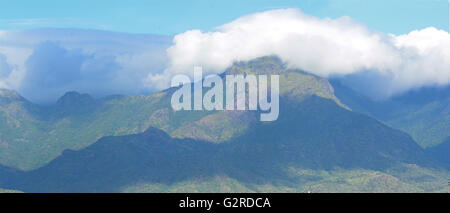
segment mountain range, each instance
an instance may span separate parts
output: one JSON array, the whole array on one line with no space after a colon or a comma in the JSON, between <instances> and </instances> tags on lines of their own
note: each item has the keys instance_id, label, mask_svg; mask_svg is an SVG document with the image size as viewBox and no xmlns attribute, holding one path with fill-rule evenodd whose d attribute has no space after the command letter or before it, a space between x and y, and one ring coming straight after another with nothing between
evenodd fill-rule
<instances>
[{"instance_id":1,"label":"mountain range","mask_svg":"<svg viewBox=\"0 0 450 213\"><path fill-rule=\"evenodd\" d=\"M442 143L448 135L448 96L441 96L415 102L407 95L384 102L375 102L340 84L302 71L288 68L279 58L273 56L259 58L245 62L237 62L223 74L280 74L280 117L274 122L259 122L259 113L252 111L173 111L170 105L170 98L176 87L148 95L133 96L117 95L96 99L86 94L68 92L53 105L43 106L31 103L13 91L0 90L0 165L0 187L28 192L171 192L175 191L192 192L296 192L306 191L349 192L359 191L364 192L432 192L448 190L447 182L450 178L447 154L449 150L448 142Z\"/></svg>"}]
</instances>

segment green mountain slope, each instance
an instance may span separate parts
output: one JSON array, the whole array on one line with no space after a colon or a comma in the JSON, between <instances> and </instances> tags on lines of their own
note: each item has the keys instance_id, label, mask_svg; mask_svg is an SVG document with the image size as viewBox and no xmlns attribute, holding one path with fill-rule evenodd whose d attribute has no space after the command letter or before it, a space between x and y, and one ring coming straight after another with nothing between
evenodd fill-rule
<instances>
[{"instance_id":1,"label":"green mountain slope","mask_svg":"<svg viewBox=\"0 0 450 213\"><path fill-rule=\"evenodd\" d=\"M450 87L444 88L424 88L417 91L413 91L384 101L376 102L344 86L337 81L332 81L336 96L345 104L355 111L363 113L382 121L388 125L406 132L412 136L415 141L419 143L422 147L428 147L437 145L443 142L446 138L450 137Z\"/></svg>"},{"instance_id":2,"label":"green mountain slope","mask_svg":"<svg viewBox=\"0 0 450 213\"><path fill-rule=\"evenodd\" d=\"M149 187L157 191L188 190L190 188L178 188L187 183L199 191L226 191L227 186L232 191L269 191L276 188L283 191L295 190L300 191L309 187L320 192L334 186L336 191L371 190L388 191L392 190L415 191L431 191L444 189L438 185L446 175L444 171L442 176L422 149L406 134L388 127L366 116L354 113L345 109L328 99L312 96L297 104L290 101L289 97L281 99L282 113L277 121L270 123L255 123L242 135L220 144L198 140L173 138L159 129L150 128L142 134L104 137L92 145L79 151L67 151L44 167L28 172L6 170L1 176L0 182L3 187L18 189L27 192L105 192L132 191L142 187ZM415 165L413 170L424 173L404 177L406 171L396 173L392 170L404 168L404 165ZM212 182L218 178L223 182L223 189ZM334 174L346 182L332 181ZM358 178L358 170L363 175Z\"/></svg>"},{"instance_id":3,"label":"green mountain slope","mask_svg":"<svg viewBox=\"0 0 450 213\"><path fill-rule=\"evenodd\" d=\"M322 170L296 169L290 168L287 173L292 177L290 184L275 184L271 183L259 184L245 183L226 176L218 176L206 178L198 178L171 184L152 183L144 182L132 184L122 188L120 192L141 193L147 193L151 192L162 193L171 192L180 193L207 192L213 193L215 192L230 193L243 192L258 193L262 192L277 193L305 193L309 192L316 193L375 193L379 192L388 193L433 192L449 193L450 191L446 185L449 175L447 172L438 172L434 170L425 169L414 165L402 165L392 171L383 172L379 171L360 169L337 169L332 171Z\"/></svg>"}]
</instances>

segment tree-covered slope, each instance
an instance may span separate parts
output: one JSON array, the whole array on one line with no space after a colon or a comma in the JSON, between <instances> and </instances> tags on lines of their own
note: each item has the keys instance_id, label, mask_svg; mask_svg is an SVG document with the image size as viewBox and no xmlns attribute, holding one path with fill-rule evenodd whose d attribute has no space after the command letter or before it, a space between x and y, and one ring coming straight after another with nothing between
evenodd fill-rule
<instances>
[{"instance_id":1,"label":"tree-covered slope","mask_svg":"<svg viewBox=\"0 0 450 213\"><path fill-rule=\"evenodd\" d=\"M434 192L449 193L450 191L447 186L447 181L449 177L449 172L437 171L419 167L414 165L401 165L395 169L388 171L380 171L361 169L314 170L289 168L287 173L291 178L289 183L282 184L278 183L273 183L257 184L242 182L227 176L219 176L193 179L171 184L143 182L132 184L122 188L120 192L129 192L134 193L147 192L170 192L186 193L201 192L208 192L212 193L216 192L229 193L243 192L296 193L305 193L309 192L314 193L360 193L387 193Z\"/></svg>"}]
</instances>

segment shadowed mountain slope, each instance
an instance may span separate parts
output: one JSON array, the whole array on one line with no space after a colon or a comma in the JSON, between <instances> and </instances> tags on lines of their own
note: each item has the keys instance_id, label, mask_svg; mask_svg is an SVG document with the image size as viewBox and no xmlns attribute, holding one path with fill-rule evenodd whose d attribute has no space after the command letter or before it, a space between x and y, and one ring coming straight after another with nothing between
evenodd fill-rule
<instances>
[{"instance_id":1,"label":"shadowed mountain slope","mask_svg":"<svg viewBox=\"0 0 450 213\"><path fill-rule=\"evenodd\" d=\"M446 141L436 146L428 148L426 150L429 155L430 156L438 160L441 164L441 165L449 170L450 170L450 136Z\"/></svg>"}]
</instances>

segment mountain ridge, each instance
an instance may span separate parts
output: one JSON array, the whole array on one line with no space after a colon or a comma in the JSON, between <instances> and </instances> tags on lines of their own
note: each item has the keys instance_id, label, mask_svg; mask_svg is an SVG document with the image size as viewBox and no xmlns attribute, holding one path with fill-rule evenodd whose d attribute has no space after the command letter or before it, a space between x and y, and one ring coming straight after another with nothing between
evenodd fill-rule
<instances>
[{"instance_id":1,"label":"mountain ridge","mask_svg":"<svg viewBox=\"0 0 450 213\"><path fill-rule=\"evenodd\" d=\"M26 107L23 103L18 107L11 104L7 107L0 107L0 142L0 164L27 170L35 169L44 165L59 155L66 149L78 150L93 143L103 136L115 136L133 134L145 131L150 126L155 126L178 138L190 138L210 141L214 143L221 143L244 133L250 125L257 121L256 117L250 113L219 111L188 112L184 111L174 112L170 106L170 98L175 88L171 88L148 95L125 96L121 95L113 95L98 99L93 99L87 95L70 92L60 98L57 103L49 106L40 106L27 101ZM304 99L312 95L331 99L343 106L330 90L331 86L326 80L297 70L289 70L275 57L262 57L246 62L238 62L223 73L230 70L241 73L246 72L258 72L262 70L280 74L280 95L287 96L300 102ZM223 120L222 124L210 122L217 119ZM19 118L16 114L24 115Z\"/></svg>"}]
</instances>

